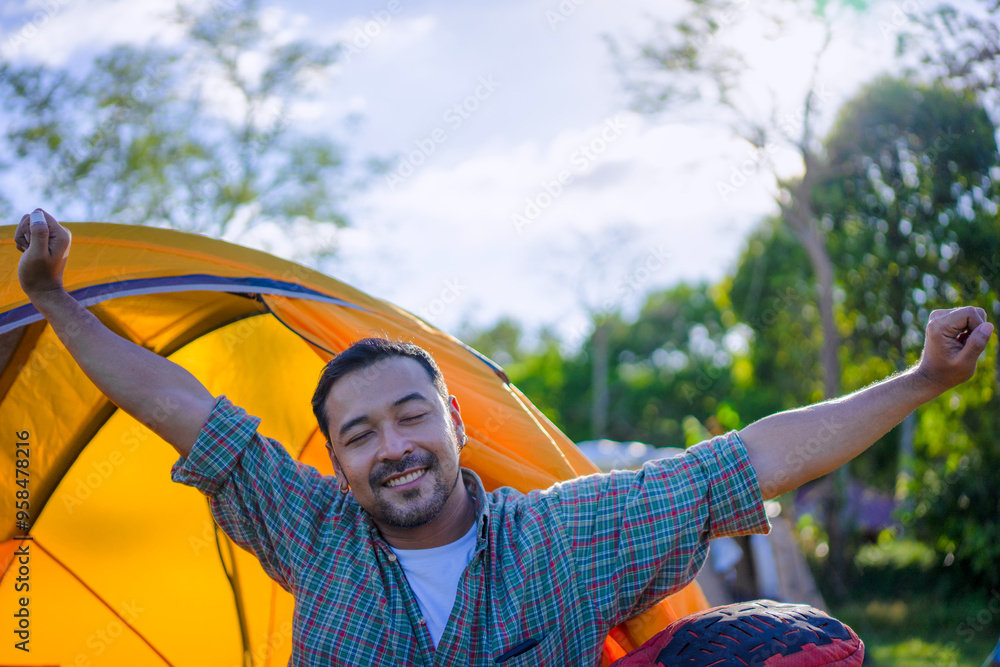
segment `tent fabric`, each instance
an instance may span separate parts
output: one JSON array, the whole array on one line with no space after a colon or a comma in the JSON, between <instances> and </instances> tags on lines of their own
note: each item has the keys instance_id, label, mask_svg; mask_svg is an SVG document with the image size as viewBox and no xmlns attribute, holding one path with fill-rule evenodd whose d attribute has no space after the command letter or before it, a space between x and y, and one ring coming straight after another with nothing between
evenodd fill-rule
<instances>
[{"instance_id":1,"label":"tent fabric","mask_svg":"<svg viewBox=\"0 0 1000 667\"><path fill-rule=\"evenodd\" d=\"M144 665L261 667L287 664L291 650L292 597L266 576L253 556L234 545L213 523L205 496L169 480L176 451L111 403L89 381L19 288L13 225L0 228L0 429L8 440L0 450L0 611L9 632L27 624L28 652L17 649L13 640L0 643L0 665ZM525 492L598 470L506 377L502 369L453 338L407 312L313 270L263 253L209 238L162 229L101 223L72 223L73 243L64 285L113 331L185 367L215 395L224 394L261 420L260 432L281 442L294 457L333 475L309 402L324 363L360 337L385 336L417 343L436 357L451 392L459 399L469 438L461 463L477 472L488 489L509 485ZM694 583L642 615L616 628L604 644L605 665L635 648L678 617L709 606ZM27 501L28 527L17 525Z\"/></svg>"}]
</instances>

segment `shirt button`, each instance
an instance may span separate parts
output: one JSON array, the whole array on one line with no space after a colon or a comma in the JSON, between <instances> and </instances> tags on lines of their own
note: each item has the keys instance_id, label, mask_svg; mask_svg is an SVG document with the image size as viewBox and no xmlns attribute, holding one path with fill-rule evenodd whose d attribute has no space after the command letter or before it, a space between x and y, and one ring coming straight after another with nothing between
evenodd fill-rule
<instances>
[{"instance_id":1,"label":"shirt button","mask_svg":"<svg viewBox=\"0 0 1000 667\"><path fill-rule=\"evenodd\" d=\"M424 618L422 616L417 623L422 626L426 625L426 622Z\"/></svg>"},{"instance_id":2,"label":"shirt button","mask_svg":"<svg viewBox=\"0 0 1000 667\"><path fill-rule=\"evenodd\" d=\"M388 560L392 562L396 562L397 560L397 558L395 554L390 553L388 557Z\"/></svg>"}]
</instances>

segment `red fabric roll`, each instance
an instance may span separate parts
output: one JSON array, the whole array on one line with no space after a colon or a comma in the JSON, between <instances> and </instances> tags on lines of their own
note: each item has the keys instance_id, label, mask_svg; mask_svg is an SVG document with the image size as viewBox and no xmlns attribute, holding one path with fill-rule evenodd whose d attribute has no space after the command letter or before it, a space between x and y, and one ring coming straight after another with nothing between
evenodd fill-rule
<instances>
[{"instance_id":1,"label":"red fabric roll","mask_svg":"<svg viewBox=\"0 0 1000 667\"><path fill-rule=\"evenodd\" d=\"M854 667L862 665L865 646L851 628L813 607L760 600L712 608L687 616L672 624L638 648L613 663L615 667L673 667L679 665L698 667L729 665L762 665L768 667L810 667L824 665Z\"/></svg>"}]
</instances>

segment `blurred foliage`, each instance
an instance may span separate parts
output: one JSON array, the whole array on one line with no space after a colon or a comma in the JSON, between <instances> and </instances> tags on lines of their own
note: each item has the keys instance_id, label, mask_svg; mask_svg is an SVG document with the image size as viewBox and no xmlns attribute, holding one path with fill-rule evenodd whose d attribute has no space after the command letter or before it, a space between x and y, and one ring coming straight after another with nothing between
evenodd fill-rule
<instances>
[{"instance_id":1,"label":"blurred foliage","mask_svg":"<svg viewBox=\"0 0 1000 667\"><path fill-rule=\"evenodd\" d=\"M898 50L901 54L916 54L920 65L913 72L922 76L930 76L945 83L954 89L974 93L996 121L1000 120L1000 3L995 0L973 0L975 1L951 4L943 2L930 7L924 12L911 13L905 30L900 32Z\"/></svg>"},{"instance_id":2,"label":"blurred foliage","mask_svg":"<svg viewBox=\"0 0 1000 667\"><path fill-rule=\"evenodd\" d=\"M780 410L791 409L824 399L822 371L817 362L822 341L822 332L817 309L814 282L806 252L785 225L777 218L764 221L749 237L730 283L731 296L737 316L753 330L754 338L748 361L748 373L752 372L751 381L746 383L750 389L740 403L749 423Z\"/></svg>"},{"instance_id":3,"label":"blurred foliage","mask_svg":"<svg viewBox=\"0 0 1000 667\"><path fill-rule=\"evenodd\" d=\"M179 6L175 18L185 37L175 46L116 46L87 62L54 67L22 61L0 63L0 97L6 113L4 152L10 156L6 166L15 169L41 191L53 210L80 211L85 219L156 225L220 236L235 224L242 230L263 222L280 225L319 224L336 228L347 223L339 205L347 192L361 183L347 183L343 151L325 135L296 132L291 108L309 98L313 84L324 79L337 59L338 49L299 40L288 41L263 26L256 0L237 0L208 6L198 13Z\"/></svg>"},{"instance_id":4,"label":"blurred foliage","mask_svg":"<svg viewBox=\"0 0 1000 667\"><path fill-rule=\"evenodd\" d=\"M839 349L843 385L853 391L917 362L930 310L971 303L999 315L1000 233L997 152L992 123L975 97L937 86L883 78L864 89L844 107L823 146L831 167L812 191L815 210L820 213L834 267L837 325L843 341ZM750 236L731 274L716 284L680 285L650 294L632 322L613 309L601 314L600 323L608 328L610 401L606 438L663 446L685 446L776 412L823 400L823 374L819 359L823 339L811 265L802 246L780 218L765 219ZM883 541L917 538L921 567L933 566L934 576L966 585L1000 583L1000 447L998 440L997 346L992 342L974 379L922 407L915 422L913 474L899 490L895 485L900 463L896 431L852 463L852 472L867 484L906 499L898 528L885 533ZM536 347L526 346L520 324L506 320L465 340L494 357L503 359L512 380L575 440L592 439L591 402L593 333L578 350L561 355L559 341L547 334ZM829 563L827 528L810 519L804 530L820 570ZM891 566L864 550L847 582L853 591L871 578L866 572ZM856 537L849 544L864 547Z\"/></svg>"},{"instance_id":5,"label":"blurred foliage","mask_svg":"<svg viewBox=\"0 0 1000 667\"><path fill-rule=\"evenodd\" d=\"M957 95L941 86L925 87L881 78L863 89L842 111L827 144L828 159L838 167L833 177L813 190L832 232L828 236L830 252L842 275L846 310L858 313L850 322L853 339L848 344L855 362L875 355L901 369L915 360L922 343L922 325L932 308L955 306L963 295L952 282L966 273L957 267L966 259L961 251L962 228L976 206L995 216L997 207L981 188L990 186L989 167L995 163L996 146L989 118L971 95ZM967 193L974 188L976 197Z\"/></svg>"},{"instance_id":6,"label":"blurred foliage","mask_svg":"<svg viewBox=\"0 0 1000 667\"><path fill-rule=\"evenodd\" d=\"M682 113L723 126L753 148L755 171L768 162L767 154L781 148L801 159L802 170L790 177L780 175L774 165L766 164L775 185L770 190L782 224L789 230L805 252L814 286L812 303L819 319L819 356L823 398L833 398L841 394L842 363L838 352L841 338L837 322L834 282L835 267L827 248L827 233L812 197L814 185L827 176L828 169L817 130L819 118L828 113L828 96L819 77L834 37L834 27L843 17L863 13L866 2L829 0L777 2L756 5L730 0L690 0L682 3L670 21L653 21L654 31L626 56L613 38L607 40L635 109L646 114ZM799 47L787 56L806 63L807 79L794 84L787 80L782 96L755 75L751 45L763 33L775 41L792 25L815 36L809 47ZM843 579L845 534L839 519L847 482L847 469L840 468L824 502L830 507L831 566L837 579ZM745 175L734 167L729 183L717 183L724 202Z\"/></svg>"},{"instance_id":7,"label":"blurred foliage","mask_svg":"<svg viewBox=\"0 0 1000 667\"><path fill-rule=\"evenodd\" d=\"M997 277L984 269L984 262L997 261L1000 250L999 190L994 182L999 175L994 128L985 110L970 92L955 92L941 84L925 85L882 78L863 88L841 111L827 142L827 154L837 175L813 190L830 226L829 245L845 295L843 307L850 330L845 333L845 388L856 389L918 361L923 341L923 329L931 310L966 304L1000 315ZM904 529L912 526L945 557L956 558L957 568L993 582L1000 581L1000 551L996 473L944 485L936 483L959 468L983 473L1000 468L1000 446L988 435L997 418L995 347L991 347L976 378L921 410L914 434L914 478L897 490L910 500L901 519ZM859 463L868 463L865 480L886 486L894 467L893 433L874 446Z\"/></svg>"},{"instance_id":8,"label":"blurred foliage","mask_svg":"<svg viewBox=\"0 0 1000 667\"><path fill-rule=\"evenodd\" d=\"M870 656L876 665L963 665L978 667L993 648L1000 633L1000 614L995 612L1000 589L989 590L962 576L958 576L941 562L936 551L925 543L908 539L894 539L885 534L877 543L863 546L854 558L852 594L850 601L831 607L831 613L852 627L866 645L866 658Z\"/></svg>"}]
</instances>

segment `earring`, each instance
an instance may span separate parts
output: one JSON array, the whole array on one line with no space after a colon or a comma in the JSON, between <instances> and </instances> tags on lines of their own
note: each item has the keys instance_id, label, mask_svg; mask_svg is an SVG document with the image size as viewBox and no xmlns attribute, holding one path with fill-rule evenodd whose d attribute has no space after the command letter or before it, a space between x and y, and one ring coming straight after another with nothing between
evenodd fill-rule
<instances>
[{"instance_id":1,"label":"earring","mask_svg":"<svg viewBox=\"0 0 1000 667\"><path fill-rule=\"evenodd\" d=\"M341 485L339 487L339 491L343 494L344 494L348 493L350 489L349 486Z\"/></svg>"},{"instance_id":2,"label":"earring","mask_svg":"<svg viewBox=\"0 0 1000 667\"><path fill-rule=\"evenodd\" d=\"M459 447L459 450L461 450L467 445L468 441L468 437L467 435L463 433L463 438L461 443Z\"/></svg>"}]
</instances>

